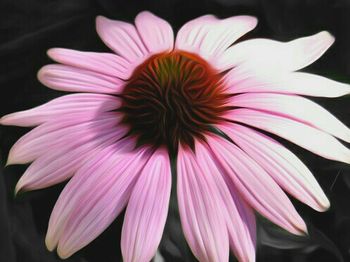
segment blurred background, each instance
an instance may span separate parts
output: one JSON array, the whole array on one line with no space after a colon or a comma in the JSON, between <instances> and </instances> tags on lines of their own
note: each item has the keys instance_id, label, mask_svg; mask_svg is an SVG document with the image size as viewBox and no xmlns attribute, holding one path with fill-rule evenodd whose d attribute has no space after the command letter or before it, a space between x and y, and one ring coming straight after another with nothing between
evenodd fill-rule
<instances>
[{"instance_id":1,"label":"blurred background","mask_svg":"<svg viewBox=\"0 0 350 262\"><path fill-rule=\"evenodd\" d=\"M29 108L41 104L62 94L46 88L37 81L36 74L40 67L50 62L46 55L46 50L52 47L62 47L90 51L107 51L95 32L94 20L97 15L103 15L110 18L132 22L136 14L143 10L149 10L170 22L176 32L185 22L204 14L213 14L221 18L243 14L254 15L260 20L257 28L240 40L258 37L270 38L285 41L326 30L330 31L336 38L336 42L323 57L303 71L320 74L336 80L350 83L350 0L147 0L143 1L129 0L38 0L34 1L22 0L0 0L0 115ZM310 237L295 237L278 228L262 218L258 216L258 230L257 261L283 261L287 262L322 261L350 261L350 166L323 159L287 142L282 141L291 149L309 166L329 198L332 205L328 212L318 213L294 200L296 207L308 225ZM64 185L55 186L48 189L25 193L14 198L14 186L27 166L11 166L4 168L9 149L20 136L30 129L14 127L0 127L0 261L9 262L33 262L60 261L56 254L46 251L44 240L50 213L58 196ZM120 246L120 235L123 218L121 215L104 233L89 245L66 261L87 262L108 261L121 261ZM157 261L194 261L182 234L177 211L173 206L170 210L166 227L157 257ZM350 96L336 99L314 99L333 113L350 127Z\"/></svg>"}]
</instances>

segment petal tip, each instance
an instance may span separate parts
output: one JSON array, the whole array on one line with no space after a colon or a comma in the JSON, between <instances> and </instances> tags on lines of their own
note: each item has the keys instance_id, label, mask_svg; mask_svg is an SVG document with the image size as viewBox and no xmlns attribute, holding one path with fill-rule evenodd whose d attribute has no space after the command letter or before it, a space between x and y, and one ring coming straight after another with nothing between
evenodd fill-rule
<instances>
[{"instance_id":1,"label":"petal tip","mask_svg":"<svg viewBox=\"0 0 350 262\"><path fill-rule=\"evenodd\" d=\"M63 247L59 244L57 248L57 252L58 256L62 259L66 259L70 257L73 254L69 252L67 252L69 251L64 248L61 248Z\"/></svg>"},{"instance_id":2,"label":"petal tip","mask_svg":"<svg viewBox=\"0 0 350 262\"><path fill-rule=\"evenodd\" d=\"M56 248L57 244L58 243L54 243L51 238L50 236L49 238L49 234L47 234L45 240L45 244L47 249L51 252Z\"/></svg>"}]
</instances>

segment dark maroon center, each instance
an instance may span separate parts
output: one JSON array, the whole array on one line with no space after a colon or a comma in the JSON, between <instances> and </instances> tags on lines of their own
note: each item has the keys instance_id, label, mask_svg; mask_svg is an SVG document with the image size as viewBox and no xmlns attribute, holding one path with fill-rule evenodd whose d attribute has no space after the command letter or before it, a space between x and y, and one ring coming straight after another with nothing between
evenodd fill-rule
<instances>
[{"instance_id":1,"label":"dark maroon center","mask_svg":"<svg viewBox=\"0 0 350 262\"><path fill-rule=\"evenodd\" d=\"M137 137L139 144L150 144L157 147L163 145L167 146L170 151L176 152L179 143L192 147L194 143L194 138L204 139L204 133L211 130L212 125L220 121L220 117L226 109L225 104L227 96L223 93L222 82L222 77L205 61L195 54L179 51L168 53L163 53L152 56L139 66L135 70L128 82L121 96L123 101L121 109L124 115L122 121L130 127L130 135Z\"/></svg>"}]
</instances>

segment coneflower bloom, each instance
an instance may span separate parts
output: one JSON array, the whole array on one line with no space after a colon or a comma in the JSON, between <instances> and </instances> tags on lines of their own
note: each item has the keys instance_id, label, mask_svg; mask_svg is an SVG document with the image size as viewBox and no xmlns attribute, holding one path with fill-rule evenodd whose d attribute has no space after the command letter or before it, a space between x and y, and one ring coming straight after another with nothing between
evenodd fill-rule
<instances>
[{"instance_id":1,"label":"coneflower bloom","mask_svg":"<svg viewBox=\"0 0 350 262\"><path fill-rule=\"evenodd\" d=\"M1 118L2 125L37 126L18 141L10 151L7 164L23 164L32 162L16 186L16 191L45 188L71 178L58 199L49 221L46 243L49 250L57 249L60 258L67 258L91 242L115 220L122 210L126 209L121 237L121 248L124 261L149 261L154 256L161 239L167 217L172 181L176 181L179 212L185 237L195 257L201 261L228 261L230 248L239 261L254 261L256 236L255 211L292 234L305 234L308 228L287 197L286 192L318 211L325 211L329 206L329 201L308 168L290 151L265 133L277 135L325 158L350 163L350 152L338 139L350 142L350 130L327 110L302 96L337 97L350 93L350 86L323 77L298 71L317 60L335 41L327 31L288 42L280 42L267 39L254 39L232 44L257 25L256 17L238 16L220 20L211 15L202 16L185 24L174 37L172 27L165 21L149 12L142 12L135 18L135 25L98 16L96 22L97 32L103 41L114 53L83 52L59 48L50 49L47 54L59 64L45 65L38 73L39 81L53 89L78 93L69 94L32 109L7 115Z\"/></svg>"}]
</instances>

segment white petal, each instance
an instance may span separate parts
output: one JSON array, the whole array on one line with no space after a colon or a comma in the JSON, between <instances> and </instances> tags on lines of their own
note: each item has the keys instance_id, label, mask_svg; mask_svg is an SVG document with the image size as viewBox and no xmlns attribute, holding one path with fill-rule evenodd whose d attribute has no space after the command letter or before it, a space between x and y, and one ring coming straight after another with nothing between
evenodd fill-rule
<instances>
[{"instance_id":1,"label":"white petal","mask_svg":"<svg viewBox=\"0 0 350 262\"><path fill-rule=\"evenodd\" d=\"M237 109L230 111L227 115L228 119L259 128L277 135L286 139L308 150L325 158L339 161L347 163L350 163L350 150L348 149L332 136L324 132L305 124L286 118L264 112L248 109Z\"/></svg>"},{"instance_id":2,"label":"white petal","mask_svg":"<svg viewBox=\"0 0 350 262\"><path fill-rule=\"evenodd\" d=\"M259 93L261 94L245 94L234 96L230 100L231 105L237 107L243 107L265 111L277 114L277 115L295 120L317 128L326 132L347 142L350 142L350 129L329 112L317 104L303 97L291 95L269 94Z\"/></svg>"},{"instance_id":3,"label":"white petal","mask_svg":"<svg viewBox=\"0 0 350 262\"><path fill-rule=\"evenodd\" d=\"M244 41L233 46L226 51L217 62L216 67L223 71L233 67L240 66L246 67L259 72L272 72L295 71L303 68L309 65L318 59L334 42L334 38L330 33L323 31L312 36L304 37L288 42L282 42L266 39L255 39Z\"/></svg>"},{"instance_id":4,"label":"white petal","mask_svg":"<svg viewBox=\"0 0 350 262\"><path fill-rule=\"evenodd\" d=\"M231 70L225 75L225 84L226 88L229 92L235 94L240 93L263 92L289 94L296 94L319 97L339 97L350 93L350 85L332 80L324 77L312 74L300 72L284 73L275 73L265 74L257 73L253 71L238 67Z\"/></svg>"}]
</instances>

